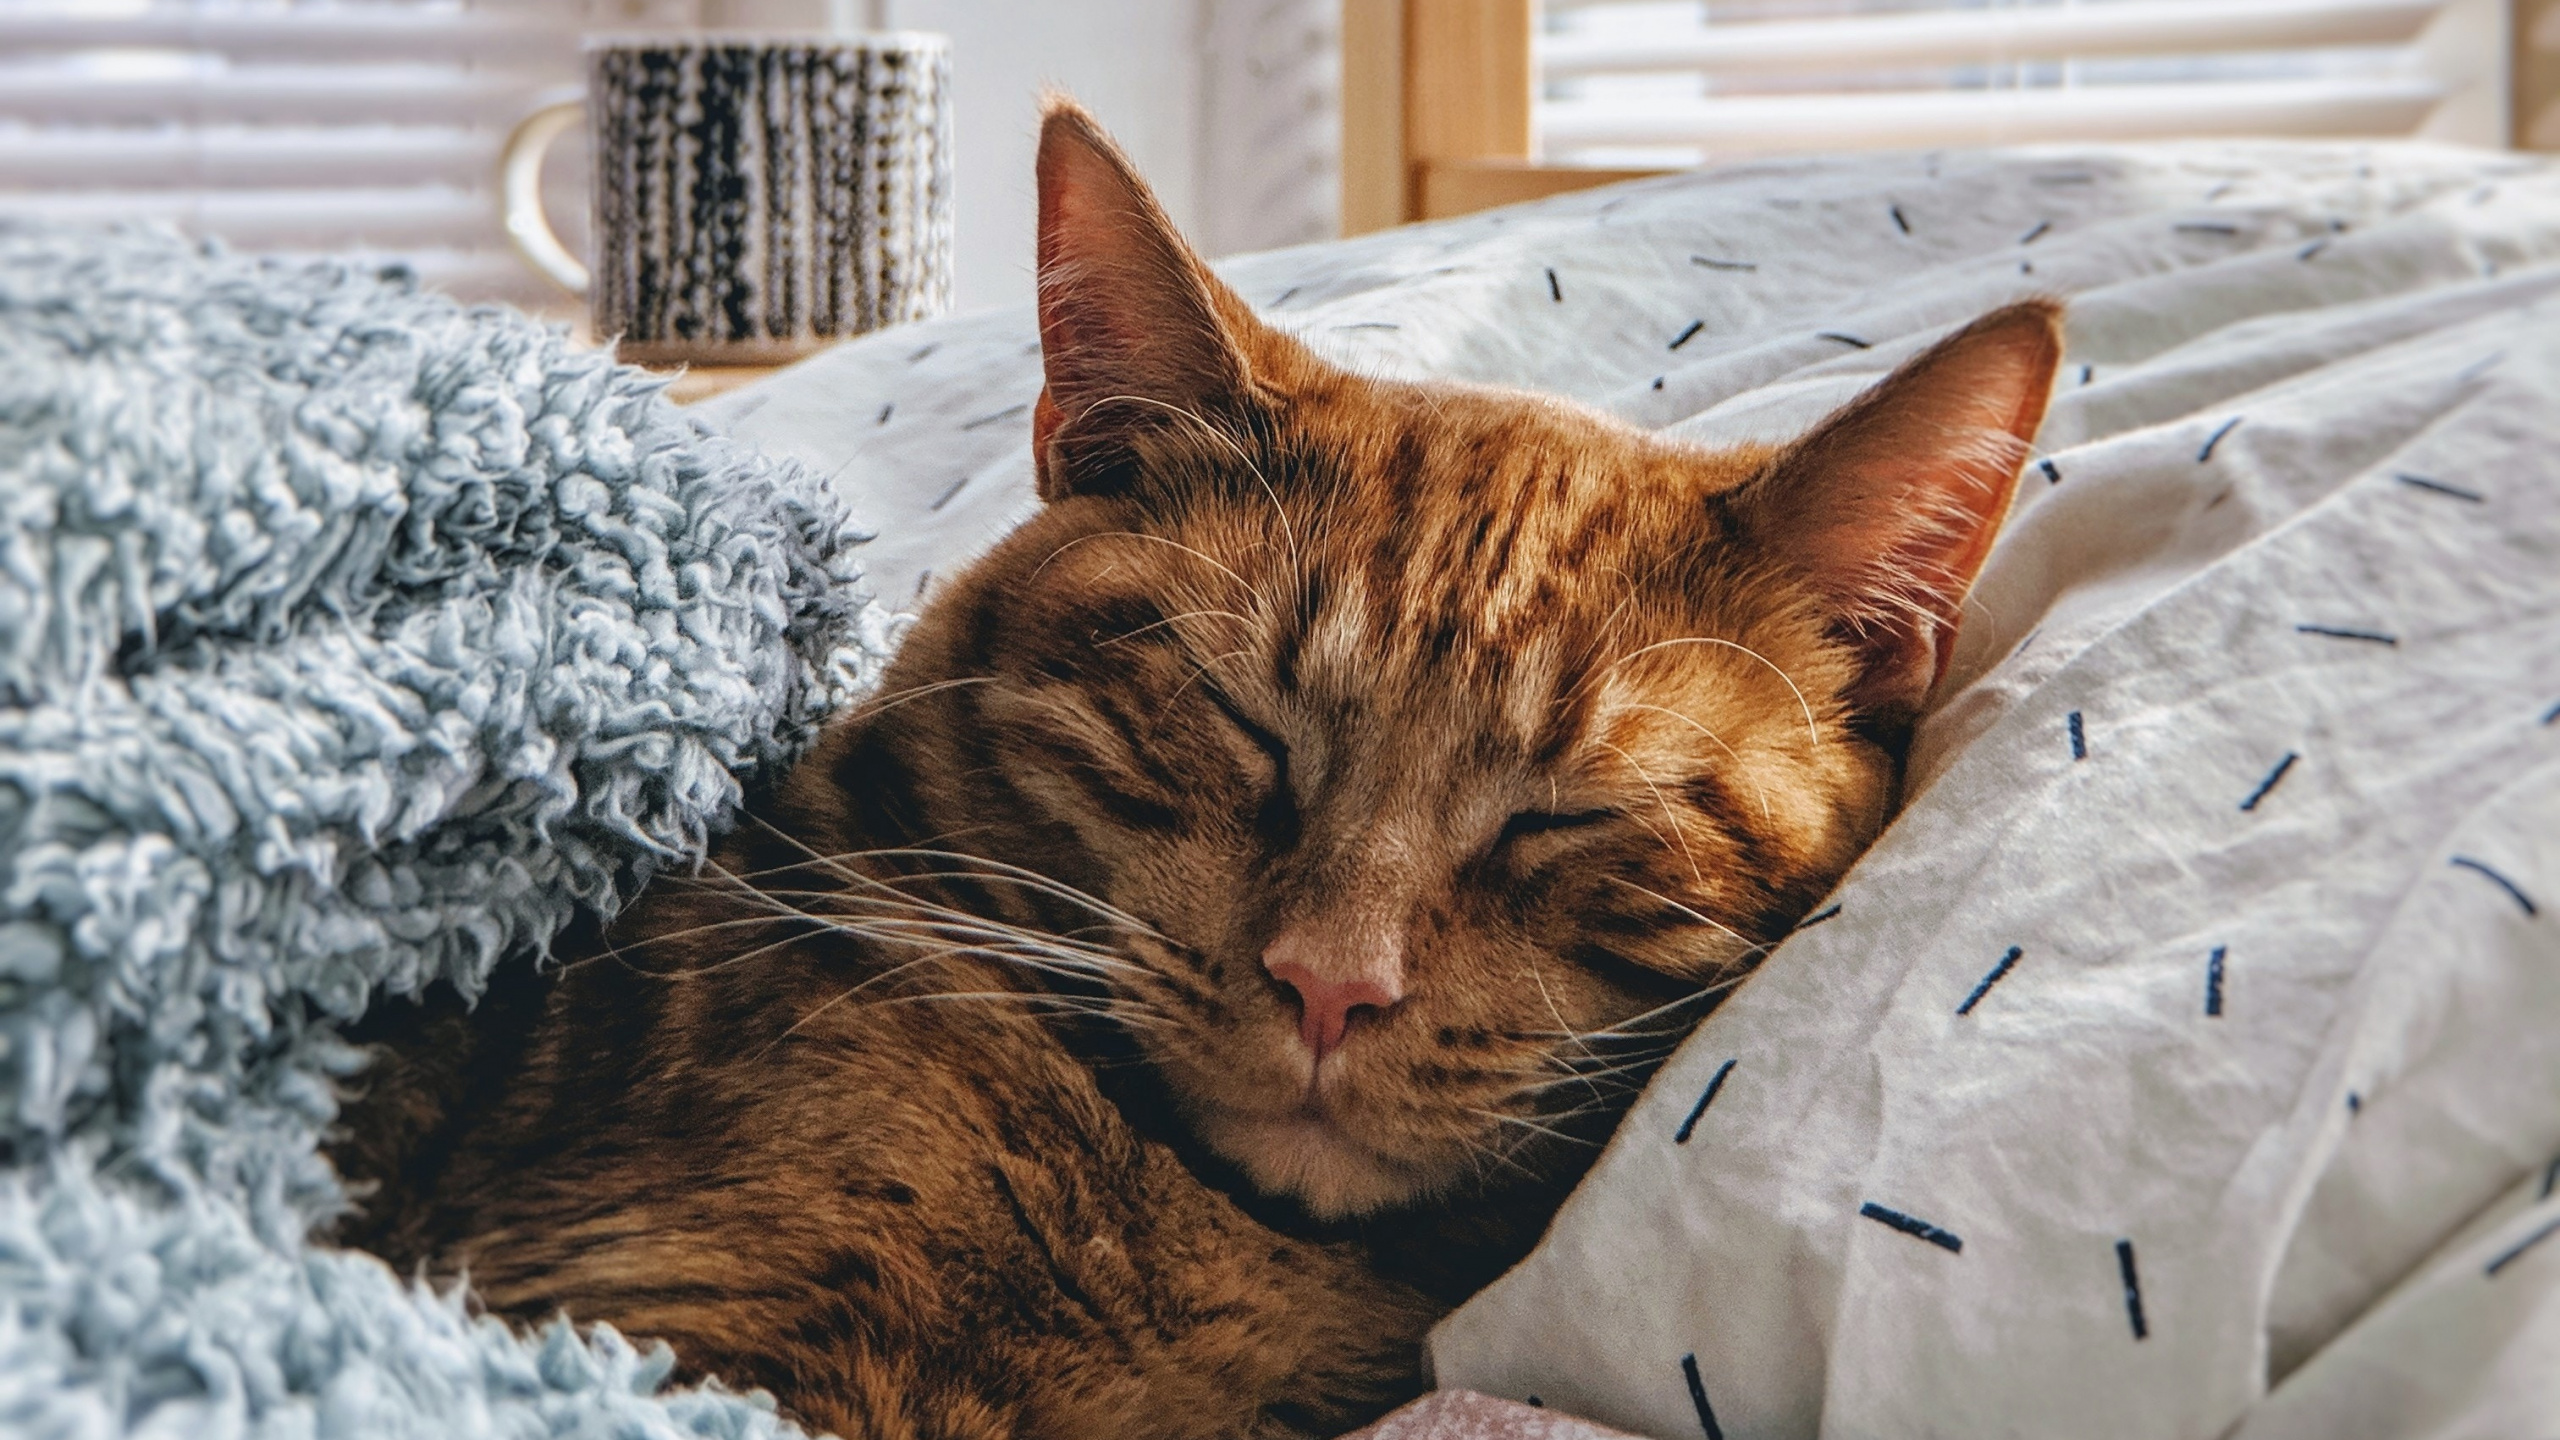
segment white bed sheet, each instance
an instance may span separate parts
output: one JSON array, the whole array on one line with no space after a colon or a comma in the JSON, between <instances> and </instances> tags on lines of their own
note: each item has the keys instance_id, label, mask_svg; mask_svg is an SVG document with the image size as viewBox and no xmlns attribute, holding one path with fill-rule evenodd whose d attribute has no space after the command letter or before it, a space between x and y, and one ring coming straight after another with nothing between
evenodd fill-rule
<instances>
[{"instance_id":1,"label":"white bed sheet","mask_svg":"<svg viewBox=\"0 0 2560 1440\"><path fill-rule=\"evenodd\" d=\"M1671 1061L1532 1258L1441 1326L1432 1349L1442 1383L1543 1401L1652 1436L2560 1436L2560 574L2560 171L2511 155L2411 146L2191 146L1911 154L1743 165L1221 266L1247 298L1336 358L1383 373L1443 375L1558 390L1702 441L1790 433L1962 319L2025 292L2071 297L2067 369L2014 515L1973 599L1944 703L1915 745L1912 805L1832 899ZM1031 505L1025 434L1039 369L1030 315L1017 309L865 339L703 409L717 426L832 472L882 537L870 558L887 594L904 597L1002 532Z\"/></svg>"}]
</instances>

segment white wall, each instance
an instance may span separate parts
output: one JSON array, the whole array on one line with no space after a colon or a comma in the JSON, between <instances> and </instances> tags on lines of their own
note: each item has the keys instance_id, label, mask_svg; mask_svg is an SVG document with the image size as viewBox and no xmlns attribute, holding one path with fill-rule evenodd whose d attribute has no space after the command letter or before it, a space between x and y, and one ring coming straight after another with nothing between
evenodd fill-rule
<instances>
[{"instance_id":1,"label":"white wall","mask_svg":"<svg viewBox=\"0 0 2560 1440\"><path fill-rule=\"evenodd\" d=\"M1199 0L889 0L886 19L897 28L941 31L951 37L955 109L956 304L963 309L1029 301L1033 292L1034 161L1040 88L1053 84L1075 95L1108 127L1148 178L1176 222L1196 231L1200 218L1196 188L1202 123Z\"/></svg>"}]
</instances>

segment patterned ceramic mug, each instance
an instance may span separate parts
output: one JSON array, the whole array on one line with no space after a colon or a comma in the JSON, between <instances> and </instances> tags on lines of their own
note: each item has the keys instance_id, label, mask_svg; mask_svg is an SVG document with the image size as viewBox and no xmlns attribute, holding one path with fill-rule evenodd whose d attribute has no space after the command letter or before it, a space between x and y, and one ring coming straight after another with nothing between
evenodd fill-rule
<instances>
[{"instance_id":1,"label":"patterned ceramic mug","mask_svg":"<svg viewBox=\"0 0 2560 1440\"><path fill-rule=\"evenodd\" d=\"M620 337L619 357L637 362L777 363L842 338L947 310L953 274L948 43L941 35L901 32L849 36L704 34L590 39L584 97L542 108L516 127L502 158L505 227L526 259L566 289L590 299L597 334ZM593 271L568 254L542 215L538 183L543 150L584 113L591 135Z\"/></svg>"}]
</instances>

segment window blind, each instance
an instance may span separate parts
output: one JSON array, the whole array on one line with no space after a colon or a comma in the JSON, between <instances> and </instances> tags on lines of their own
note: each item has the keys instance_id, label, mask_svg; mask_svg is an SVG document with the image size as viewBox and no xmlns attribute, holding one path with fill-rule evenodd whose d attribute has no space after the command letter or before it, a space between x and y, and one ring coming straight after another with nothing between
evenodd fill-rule
<instances>
[{"instance_id":1,"label":"window blind","mask_svg":"<svg viewBox=\"0 0 2560 1440\"><path fill-rule=\"evenodd\" d=\"M1535 52L1540 86L1533 116L1543 159L1564 164L1691 164L1713 155L1849 148L2228 135L2407 136L2505 144L2506 13L2497 0L1764 0L1624 4L1622 0L1549 0Z\"/></svg>"},{"instance_id":2,"label":"window blind","mask_svg":"<svg viewBox=\"0 0 2560 1440\"><path fill-rule=\"evenodd\" d=\"M543 97L579 83L579 34L593 29L692 23L693 0L8 0L0 0L0 215L81 222L157 220L255 252L349 254L411 269L425 282L462 296L550 306L561 301L509 249L495 213L496 154L511 126ZM582 147L565 145L550 180L553 212L565 229L583 225Z\"/></svg>"}]
</instances>

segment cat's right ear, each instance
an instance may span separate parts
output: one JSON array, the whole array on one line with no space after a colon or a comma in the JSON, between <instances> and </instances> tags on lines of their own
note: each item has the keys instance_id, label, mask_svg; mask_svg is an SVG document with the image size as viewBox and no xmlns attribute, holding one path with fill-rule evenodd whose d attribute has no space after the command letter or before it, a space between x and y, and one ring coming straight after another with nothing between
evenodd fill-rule
<instances>
[{"instance_id":1,"label":"cat's right ear","mask_svg":"<svg viewBox=\"0 0 2560 1440\"><path fill-rule=\"evenodd\" d=\"M1171 425L1213 423L1248 391L1251 370L1230 324L1251 323L1248 311L1203 265L1171 224L1142 178L1094 119L1072 101L1054 95L1046 101L1038 154L1038 313L1046 382L1033 416L1033 446L1040 496L1051 503L1072 495L1109 493L1127 483L1133 443L1147 432Z\"/></svg>"},{"instance_id":2,"label":"cat's right ear","mask_svg":"<svg viewBox=\"0 0 2560 1440\"><path fill-rule=\"evenodd\" d=\"M1963 602L2009 509L2017 478L2044 414L2062 347L2061 307L2053 301L2031 299L1982 316L1909 361L1798 441L1728 501L1748 536L1798 569L1817 588L1862 668L1847 698L1862 714L1893 723L1913 719L1947 668Z\"/></svg>"}]
</instances>

